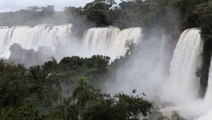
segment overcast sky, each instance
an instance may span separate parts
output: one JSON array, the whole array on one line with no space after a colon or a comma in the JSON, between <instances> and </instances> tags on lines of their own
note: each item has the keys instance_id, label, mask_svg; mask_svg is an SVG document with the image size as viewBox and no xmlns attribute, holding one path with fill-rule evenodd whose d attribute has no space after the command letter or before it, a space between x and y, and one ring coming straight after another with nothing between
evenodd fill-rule
<instances>
[{"instance_id":1,"label":"overcast sky","mask_svg":"<svg viewBox=\"0 0 212 120\"><path fill-rule=\"evenodd\" d=\"M20 9L29 7L30 6L39 6L54 5L56 10L64 10L62 9L66 6L76 6L76 7L80 6L84 6L86 3L94 1L92 0L0 0L0 12L13 11ZM115 0L118 1L120 0Z\"/></svg>"}]
</instances>

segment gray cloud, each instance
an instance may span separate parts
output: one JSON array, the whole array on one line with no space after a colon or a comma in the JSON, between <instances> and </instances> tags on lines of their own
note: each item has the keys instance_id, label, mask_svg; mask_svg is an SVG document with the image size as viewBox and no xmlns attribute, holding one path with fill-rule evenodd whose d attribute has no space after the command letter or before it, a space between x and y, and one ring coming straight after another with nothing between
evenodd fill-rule
<instances>
[{"instance_id":1,"label":"gray cloud","mask_svg":"<svg viewBox=\"0 0 212 120\"><path fill-rule=\"evenodd\" d=\"M54 5L56 10L64 10L62 9L66 6L84 6L86 3L94 1L92 0L0 0L0 12L13 11L20 9L26 8L30 6L39 6Z\"/></svg>"}]
</instances>

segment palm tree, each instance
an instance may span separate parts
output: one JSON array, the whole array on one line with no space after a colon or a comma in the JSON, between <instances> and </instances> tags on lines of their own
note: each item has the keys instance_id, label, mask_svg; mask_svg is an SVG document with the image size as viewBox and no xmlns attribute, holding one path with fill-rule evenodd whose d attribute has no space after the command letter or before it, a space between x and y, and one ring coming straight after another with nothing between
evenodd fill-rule
<instances>
[{"instance_id":1,"label":"palm tree","mask_svg":"<svg viewBox=\"0 0 212 120\"><path fill-rule=\"evenodd\" d=\"M63 113L61 114L64 120L77 120L78 114L77 106L74 102L72 97L68 96L67 97L63 97L61 100L60 107L59 105L60 111Z\"/></svg>"},{"instance_id":2,"label":"palm tree","mask_svg":"<svg viewBox=\"0 0 212 120\"><path fill-rule=\"evenodd\" d=\"M93 93L94 89L93 90L92 86L88 85L87 80L87 78L85 77L79 77L77 80L77 84L75 89L73 91L73 97L76 101L79 108L79 111L78 120L82 120L82 110L86 105L88 101L93 99L94 97L94 91Z\"/></svg>"}]
</instances>

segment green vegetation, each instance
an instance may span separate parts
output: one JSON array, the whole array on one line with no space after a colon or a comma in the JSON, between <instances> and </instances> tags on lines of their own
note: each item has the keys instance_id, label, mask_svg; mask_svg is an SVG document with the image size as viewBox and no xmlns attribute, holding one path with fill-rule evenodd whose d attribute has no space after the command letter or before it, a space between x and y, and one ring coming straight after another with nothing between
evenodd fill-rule
<instances>
[{"instance_id":1,"label":"green vegetation","mask_svg":"<svg viewBox=\"0 0 212 120\"><path fill-rule=\"evenodd\" d=\"M131 96L121 93L112 96L109 94L105 94L94 87L98 87L98 82L111 66L108 65L109 58L101 56L94 56L90 58L69 57L62 59L60 63L58 63L54 60L47 62L41 66L34 66L27 69L20 65L14 65L0 61L0 115L0 120L72 120L138 120L141 116L147 120L153 120L148 116L150 116L154 108L152 104L141 97L143 96L136 95L136 91L134 89ZM155 120L169 120L169 119L161 115L153 118ZM173 120L179 120L177 119L170 119Z\"/></svg>"},{"instance_id":2,"label":"green vegetation","mask_svg":"<svg viewBox=\"0 0 212 120\"><path fill-rule=\"evenodd\" d=\"M126 120L134 118L135 119L141 114L144 116L148 115L153 107L152 104L140 97L135 95L130 96L123 94L117 94L112 97L108 94L104 94L99 90L95 89L94 87L98 87L98 82L101 76L107 72L109 59L108 57L98 56L94 56L90 58L69 57L62 59L60 63L58 63L54 60L47 62L43 65L30 67L29 69L25 68L21 65L13 65L0 60L0 94L1 92L0 101L0 119L3 120L69 120L100 120L98 119L107 120ZM95 86L91 85L95 83Z\"/></svg>"},{"instance_id":3,"label":"green vegetation","mask_svg":"<svg viewBox=\"0 0 212 120\"><path fill-rule=\"evenodd\" d=\"M204 41L203 52L203 56L202 60L204 64L203 63L201 74L201 80L202 96L203 96L206 90L208 81L209 73L210 64L211 60L212 52L212 28L211 30L212 26L211 22L212 20L212 1L209 1L206 5L206 3L201 5L199 9L200 9L201 13L200 11L201 17L200 16L201 26L201 35Z\"/></svg>"}]
</instances>

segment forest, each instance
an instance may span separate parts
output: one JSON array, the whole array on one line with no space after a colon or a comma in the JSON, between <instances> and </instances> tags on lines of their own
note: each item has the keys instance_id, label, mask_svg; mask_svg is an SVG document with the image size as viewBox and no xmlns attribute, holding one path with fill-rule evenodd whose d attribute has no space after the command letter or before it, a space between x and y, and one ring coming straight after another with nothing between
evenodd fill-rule
<instances>
[{"instance_id":1,"label":"forest","mask_svg":"<svg viewBox=\"0 0 212 120\"><path fill-rule=\"evenodd\" d=\"M123 93L118 93L114 95L108 94L101 90L101 84L105 82L105 78L111 74L111 69L115 70L131 56L128 53L126 56L116 60L110 64L110 58L106 56L97 55L90 58L83 58L75 56L71 57L65 57L58 63L54 58L42 65L38 65L27 68L22 65L9 62L5 60L0 60L0 120L139 120L140 117L146 120L184 120L177 112L173 111L171 118L168 118L159 113L153 103L144 99L145 93L142 94L132 88L132 94L128 95ZM77 7L67 6L64 10L59 12L54 10L54 6L38 7L34 6L14 12L0 13L0 25L5 25L9 26L18 25L28 25L32 26L43 23L58 24L63 24L72 23L77 30L73 32L77 35L81 35L86 28L97 27L115 26L122 29L130 27L142 26L146 38L153 31L157 31L159 35L161 31L169 35L171 40L176 41L182 31L188 28L197 28L201 29L201 36L204 42L202 58L203 64L201 69L198 74L201 79L201 85L200 96L204 96L206 89L208 80L210 63L212 52L212 0L137 0L123 1L118 4L113 0L95 0L92 2L88 3L83 7ZM133 47L130 51L133 53ZM16 19L9 19L12 17Z\"/></svg>"}]
</instances>

